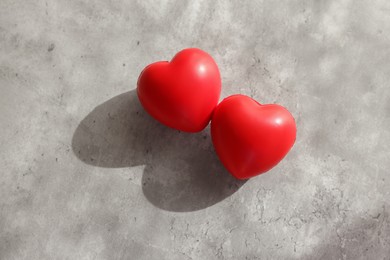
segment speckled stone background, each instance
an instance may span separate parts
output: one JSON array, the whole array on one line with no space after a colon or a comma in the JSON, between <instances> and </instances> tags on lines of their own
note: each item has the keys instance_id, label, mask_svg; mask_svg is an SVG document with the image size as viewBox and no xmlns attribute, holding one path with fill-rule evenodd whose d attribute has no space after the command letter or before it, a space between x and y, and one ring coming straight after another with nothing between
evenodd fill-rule
<instances>
[{"instance_id":1,"label":"speckled stone background","mask_svg":"<svg viewBox=\"0 0 390 260\"><path fill-rule=\"evenodd\" d=\"M342 0L324 1L147 1L0 0L0 166L0 259L346 259L390 259L390 2L385 0L363 1ZM168 129L151 119L140 106L135 91L137 77L145 65L160 60L169 60L177 51L188 47L199 47L210 53L219 65L223 81L222 98L237 93L249 95L263 103L278 103L288 108L296 118L298 131L296 144L287 157L270 172L245 182L236 181L224 170L214 153L208 129L199 134L191 135Z\"/></svg>"}]
</instances>

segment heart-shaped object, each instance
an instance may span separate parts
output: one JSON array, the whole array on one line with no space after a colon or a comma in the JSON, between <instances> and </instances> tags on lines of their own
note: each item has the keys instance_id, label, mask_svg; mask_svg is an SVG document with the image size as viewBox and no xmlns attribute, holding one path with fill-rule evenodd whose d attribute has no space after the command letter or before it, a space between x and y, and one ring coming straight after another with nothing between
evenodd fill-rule
<instances>
[{"instance_id":1,"label":"heart-shaped object","mask_svg":"<svg viewBox=\"0 0 390 260\"><path fill-rule=\"evenodd\" d=\"M148 65L140 74L137 85L137 91L140 102L146 111L157 120L165 125L175 129L187 132L198 132L204 129L210 121L212 113L218 102L221 89L221 81L219 69L211 56L202 50L193 48L183 50L176 54L170 62L166 61L161 61Z\"/></svg>"},{"instance_id":2,"label":"heart-shaped object","mask_svg":"<svg viewBox=\"0 0 390 260\"><path fill-rule=\"evenodd\" d=\"M247 179L265 172L269 170L279 163L285 156L294 144L296 137L296 125L293 117L288 110L281 106L274 104L262 105L251 98L243 95L233 95L223 100L214 111L211 123L211 130L212 140L217 154L223 164L233 176L239 179Z\"/></svg>"}]
</instances>

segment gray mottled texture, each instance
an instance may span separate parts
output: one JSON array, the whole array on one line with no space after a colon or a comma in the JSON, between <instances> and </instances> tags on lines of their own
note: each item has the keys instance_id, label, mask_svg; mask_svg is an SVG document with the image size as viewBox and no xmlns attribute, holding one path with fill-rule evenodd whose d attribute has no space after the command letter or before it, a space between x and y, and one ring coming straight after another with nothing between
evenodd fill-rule
<instances>
[{"instance_id":1,"label":"gray mottled texture","mask_svg":"<svg viewBox=\"0 0 390 260\"><path fill-rule=\"evenodd\" d=\"M368 1L335 0L331 1L125 1L0 0L0 165L0 259L343 259L390 259L390 2L386 0ZM199 47L210 53L219 65L223 80L222 97L237 93L248 94L263 103L278 103L288 108L296 118L298 130L297 142L285 160L270 172L245 182L236 181L224 170L214 153L208 130L192 135L165 128L149 117L139 105L134 89L138 75L144 66L158 60L168 60L178 51L187 47Z\"/></svg>"}]
</instances>

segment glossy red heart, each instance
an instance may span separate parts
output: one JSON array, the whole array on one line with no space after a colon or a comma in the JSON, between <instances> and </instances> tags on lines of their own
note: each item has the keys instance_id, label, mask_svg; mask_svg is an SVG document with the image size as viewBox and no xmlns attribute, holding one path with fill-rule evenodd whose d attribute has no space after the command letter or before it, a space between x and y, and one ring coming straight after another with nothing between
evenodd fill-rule
<instances>
[{"instance_id":1,"label":"glossy red heart","mask_svg":"<svg viewBox=\"0 0 390 260\"><path fill-rule=\"evenodd\" d=\"M187 132L198 132L204 129L210 121L212 113L218 102L221 89L221 81L219 69L211 56L202 50L193 48L183 50L176 54L170 62L166 61L161 61L148 65L140 74L137 85L137 91L139 99L142 105L149 114L157 120L169 127Z\"/></svg>"},{"instance_id":2,"label":"glossy red heart","mask_svg":"<svg viewBox=\"0 0 390 260\"><path fill-rule=\"evenodd\" d=\"M274 104L262 105L251 98L243 95L233 95L223 100L214 111L211 123L211 130L212 140L217 154L223 164L233 176L239 179L246 179L260 174L269 170L279 163L285 156L294 144L296 136L296 125L293 117L288 110L281 106Z\"/></svg>"}]
</instances>

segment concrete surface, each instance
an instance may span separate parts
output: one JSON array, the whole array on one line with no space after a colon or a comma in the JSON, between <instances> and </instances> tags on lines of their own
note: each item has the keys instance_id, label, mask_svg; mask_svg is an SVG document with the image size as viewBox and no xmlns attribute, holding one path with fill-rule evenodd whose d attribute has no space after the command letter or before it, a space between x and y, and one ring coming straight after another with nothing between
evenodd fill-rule
<instances>
[{"instance_id":1,"label":"concrete surface","mask_svg":"<svg viewBox=\"0 0 390 260\"><path fill-rule=\"evenodd\" d=\"M0 259L350 259L390 259L390 176L390 2L385 0L369 1L154 1L0 0L0 143ZM199 47L210 53L218 63L223 79L222 98L235 93L248 94L263 103L278 103L288 108L297 119L298 133L296 145L285 160L270 172L246 182L235 181L221 166L213 151L208 130L196 135L185 134L165 128L147 116L138 103L134 90L138 75L144 66L158 60L168 60L178 51L187 47Z\"/></svg>"}]
</instances>

